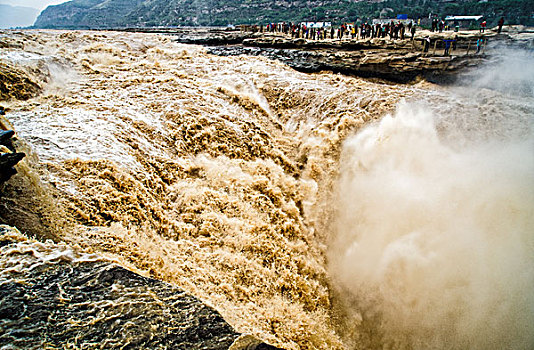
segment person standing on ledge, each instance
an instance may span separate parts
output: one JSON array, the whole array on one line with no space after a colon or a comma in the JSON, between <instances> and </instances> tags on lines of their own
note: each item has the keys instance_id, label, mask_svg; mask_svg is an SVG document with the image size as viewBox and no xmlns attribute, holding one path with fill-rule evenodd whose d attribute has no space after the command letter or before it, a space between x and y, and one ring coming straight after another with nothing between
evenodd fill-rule
<instances>
[{"instance_id":1,"label":"person standing on ledge","mask_svg":"<svg viewBox=\"0 0 534 350\"><path fill-rule=\"evenodd\" d=\"M444 56L449 56L449 52L450 50L451 44L453 41L454 40L447 39L445 40L443 40L445 44Z\"/></svg>"},{"instance_id":2,"label":"person standing on ledge","mask_svg":"<svg viewBox=\"0 0 534 350\"><path fill-rule=\"evenodd\" d=\"M486 25L487 23L485 19L480 25L480 32L483 33L484 33L484 32L486 28Z\"/></svg>"},{"instance_id":3,"label":"person standing on ledge","mask_svg":"<svg viewBox=\"0 0 534 350\"><path fill-rule=\"evenodd\" d=\"M480 38L477 41L477 49L476 53L478 54L480 51L482 46L483 40L484 39Z\"/></svg>"},{"instance_id":4,"label":"person standing on ledge","mask_svg":"<svg viewBox=\"0 0 534 350\"><path fill-rule=\"evenodd\" d=\"M500 35L503 26L504 24L504 19L502 16L498 22L498 32Z\"/></svg>"},{"instance_id":5,"label":"person standing on ledge","mask_svg":"<svg viewBox=\"0 0 534 350\"><path fill-rule=\"evenodd\" d=\"M429 50L430 45L431 41L429 36L426 36L424 40L424 51L426 54Z\"/></svg>"}]
</instances>

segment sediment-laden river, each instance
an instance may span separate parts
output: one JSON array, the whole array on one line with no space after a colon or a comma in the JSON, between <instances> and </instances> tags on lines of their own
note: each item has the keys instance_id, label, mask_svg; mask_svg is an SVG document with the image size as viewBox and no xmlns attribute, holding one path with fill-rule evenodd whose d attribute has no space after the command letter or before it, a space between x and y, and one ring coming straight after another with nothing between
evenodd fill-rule
<instances>
[{"instance_id":1,"label":"sediment-laden river","mask_svg":"<svg viewBox=\"0 0 534 350\"><path fill-rule=\"evenodd\" d=\"M483 68L458 87L441 87L423 82L406 86L327 73L305 74L263 57L220 57L207 54L206 48L175 43L171 36L109 32L5 31L0 35L0 62L37 83L42 92L32 99L3 102L9 120L28 154L18 173L4 188L2 220L42 239L51 238L86 253L94 253L138 273L176 285L214 307L235 329L286 349L390 348L395 349L527 349L534 343L534 147L534 77L531 53L515 54L515 63Z\"/></svg>"}]
</instances>

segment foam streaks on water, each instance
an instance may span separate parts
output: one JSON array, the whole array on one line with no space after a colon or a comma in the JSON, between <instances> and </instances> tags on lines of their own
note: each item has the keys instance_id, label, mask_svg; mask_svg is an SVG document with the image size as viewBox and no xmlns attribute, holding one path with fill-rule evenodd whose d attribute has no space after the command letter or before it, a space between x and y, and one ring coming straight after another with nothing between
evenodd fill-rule
<instances>
[{"instance_id":1,"label":"foam streaks on water","mask_svg":"<svg viewBox=\"0 0 534 350\"><path fill-rule=\"evenodd\" d=\"M40 171L57 189L57 201L71 227L60 233L64 240L104 255L136 271L177 284L217 308L239 331L248 332L289 349L299 346L317 348L341 346L329 313L330 305L325 255L326 232L321 229L328 215L316 215L324 209L319 204L327 194L322 188L330 186L336 170L336 156L342 137L368 120L379 117L383 110L392 108L398 96L410 94L410 89L370 83L329 74L305 75L263 58L225 58L207 55L202 48L177 44L164 37L123 33L28 32L15 38L33 51L67 60L62 77L70 74L71 78L57 90L47 90L40 98L8 107L18 111L9 116L19 134L29 141L47 168ZM46 37L48 45L38 45Z\"/></svg>"},{"instance_id":2,"label":"foam streaks on water","mask_svg":"<svg viewBox=\"0 0 534 350\"><path fill-rule=\"evenodd\" d=\"M353 303L352 294L338 299L338 274L328 248L342 241L339 228L347 219L339 216L337 190L346 181L350 161L344 141L394 108L403 98L443 102L445 106L465 112L478 109L469 97L453 96L450 92L422 83L414 86L385 84L331 74L302 74L262 57L219 57L206 54L205 48L178 44L164 36L126 33L24 31L3 37L9 57L17 57L16 52L32 52L46 74L40 75L26 67L29 76L38 81L44 93L26 102L10 102L8 116L19 134L39 157L28 163L40 180L35 186L45 188L47 196L46 212L57 219L34 223L31 215L22 224L47 226L60 239L88 253L97 253L139 273L173 283L215 307L240 332L246 332L286 349L338 349L366 340L368 329L359 326L366 304ZM443 120L436 124L440 140L452 144L463 134L462 145L474 141L453 125L470 125ZM500 106L500 94L481 91ZM24 183L20 176L9 185L15 189ZM405 145L400 141L395 149L401 152ZM528 122L532 106L526 103ZM44 209L28 207L28 211L38 212ZM416 161L410 163L424 170ZM345 194L353 193L350 185Z\"/></svg>"}]
</instances>

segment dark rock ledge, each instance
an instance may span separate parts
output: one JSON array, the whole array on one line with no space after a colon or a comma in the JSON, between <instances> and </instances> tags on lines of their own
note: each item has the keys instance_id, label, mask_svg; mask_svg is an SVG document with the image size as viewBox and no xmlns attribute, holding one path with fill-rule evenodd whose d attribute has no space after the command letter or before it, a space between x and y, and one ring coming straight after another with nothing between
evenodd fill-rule
<instances>
[{"instance_id":1,"label":"dark rock ledge","mask_svg":"<svg viewBox=\"0 0 534 350\"><path fill-rule=\"evenodd\" d=\"M394 51L375 49L356 51L315 50L286 49L262 47L224 46L210 48L209 53L222 56L246 55L263 56L278 60L299 71L309 73L328 71L367 78L378 78L400 83L409 83L421 77L436 83L446 83L454 81L457 73L462 69L475 66L483 60L483 56L474 57L458 56L449 57L427 56L419 52L394 50Z\"/></svg>"},{"instance_id":2,"label":"dark rock ledge","mask_svg":"<svg viewBox=\"0 0 534 350\"><path fill-rule=\"evenodd\" d=\"M368 78L378 78L400 83L407 83L422 78L438 83L446 83L453 82L458 72L464 69L476 66L487 59L487 55L482 54L475 55L475 42L472 37L457 37L457 50L448 55L444 55L443 38L436 36L432 38L432 43L428 52L423 52L422 37L413 41L408 39L402 40L374 39L370 40L318 41L265 36L244 39L241 45L211 47L208 52L212 54L224 56L235 55L259 55L278 60L299 71L310 73L324 71L328 71Z\"/></svg>"},{"instance_id":3,"label":"dark rock ledge","mask_svg":"<svg viewBox=\"0 0 534 350\"><path fill-rule=\"evenodd\" d=\"M12 227L0 225L0 348L5 349L52 349L73 348L96 349L198 349L265 350L277 349L248 335L238 334L215 310L176 287L154 279L144 277L103 260L96 255L82 254L66 246L48 241L44 243L30 240Z\"/></svg>"},{"instance_id":4,"label":"dark rock ledge","mask_svg":"<svg viewBox=\"0 0 534 350\"><path fill-rule=\"evenodd\" d=\"M15 166L18 163L25 157L25 153L21 152L17 152L13 144L13 137L15 136L15 132L12 130L5 130L5 125L7 124L3 116L5 113L4 107L0 106L0 184L1 184L7 181L14 175L17 173Z\"/></svg>"},{"instance_id":5,"label":"dark rock ledge","mask_svg":"<svg viewBox=\"0 0 534 350\"><path fill-rule=\"evenodd\" d=\"M329 40L309 40L302 38L293 38L276 33L258 33L203 29L184 29L174 34L177 42L210 46L209 53L222 56L239 55L256 55L278 60L299 71L308 73L326 71L369 78L378 78L401 83L413 82L421 78L437 83L450 83L455 81L458 73L473 68L490 59L491 55L500 52L496 47L507 45L532 45L532 36L522 37L515 35L490 32L481 34L477 31L432 33L427 31L418 32L413 40L407 38L402 40L398 39L392 40L388 38ZM475 54L477 39L481 37L485 40L484 49ZM446 54L444 40L455 40L453 48ZM424 52L423 46L427 36L430 41L428 51Z\"/></svg>"}]
</instances>

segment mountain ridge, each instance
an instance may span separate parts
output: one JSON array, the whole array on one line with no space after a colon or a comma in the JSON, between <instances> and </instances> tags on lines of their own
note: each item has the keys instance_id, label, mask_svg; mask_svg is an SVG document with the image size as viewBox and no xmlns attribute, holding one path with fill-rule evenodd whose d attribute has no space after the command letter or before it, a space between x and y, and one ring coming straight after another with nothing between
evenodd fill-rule
<instances>
[{"instance_id":1,"label":"mountain ridge","mask_svg":"<svg viewBox=\"0 0 534 350\"><path fill-rule=\"evenodd\" d=\"M74 29L102 29L132 27L177 26L222 26L230 24L265 24L270 22L329 21L336 23L349 22L399 14L407 14L409 18L428 18L430 13L443 17L447 15L485 15L489 25L495 25L500 17L504 17L507 24L534 25L534 2L527 0L497 0L489 2L480 2L476 0L437 1L413 0L356 1L352 0L327 1L321 0L143 0L74 0L62 4L47 7L40 15L34 24L35 28Z\"/></svg>"}]
</instances>

